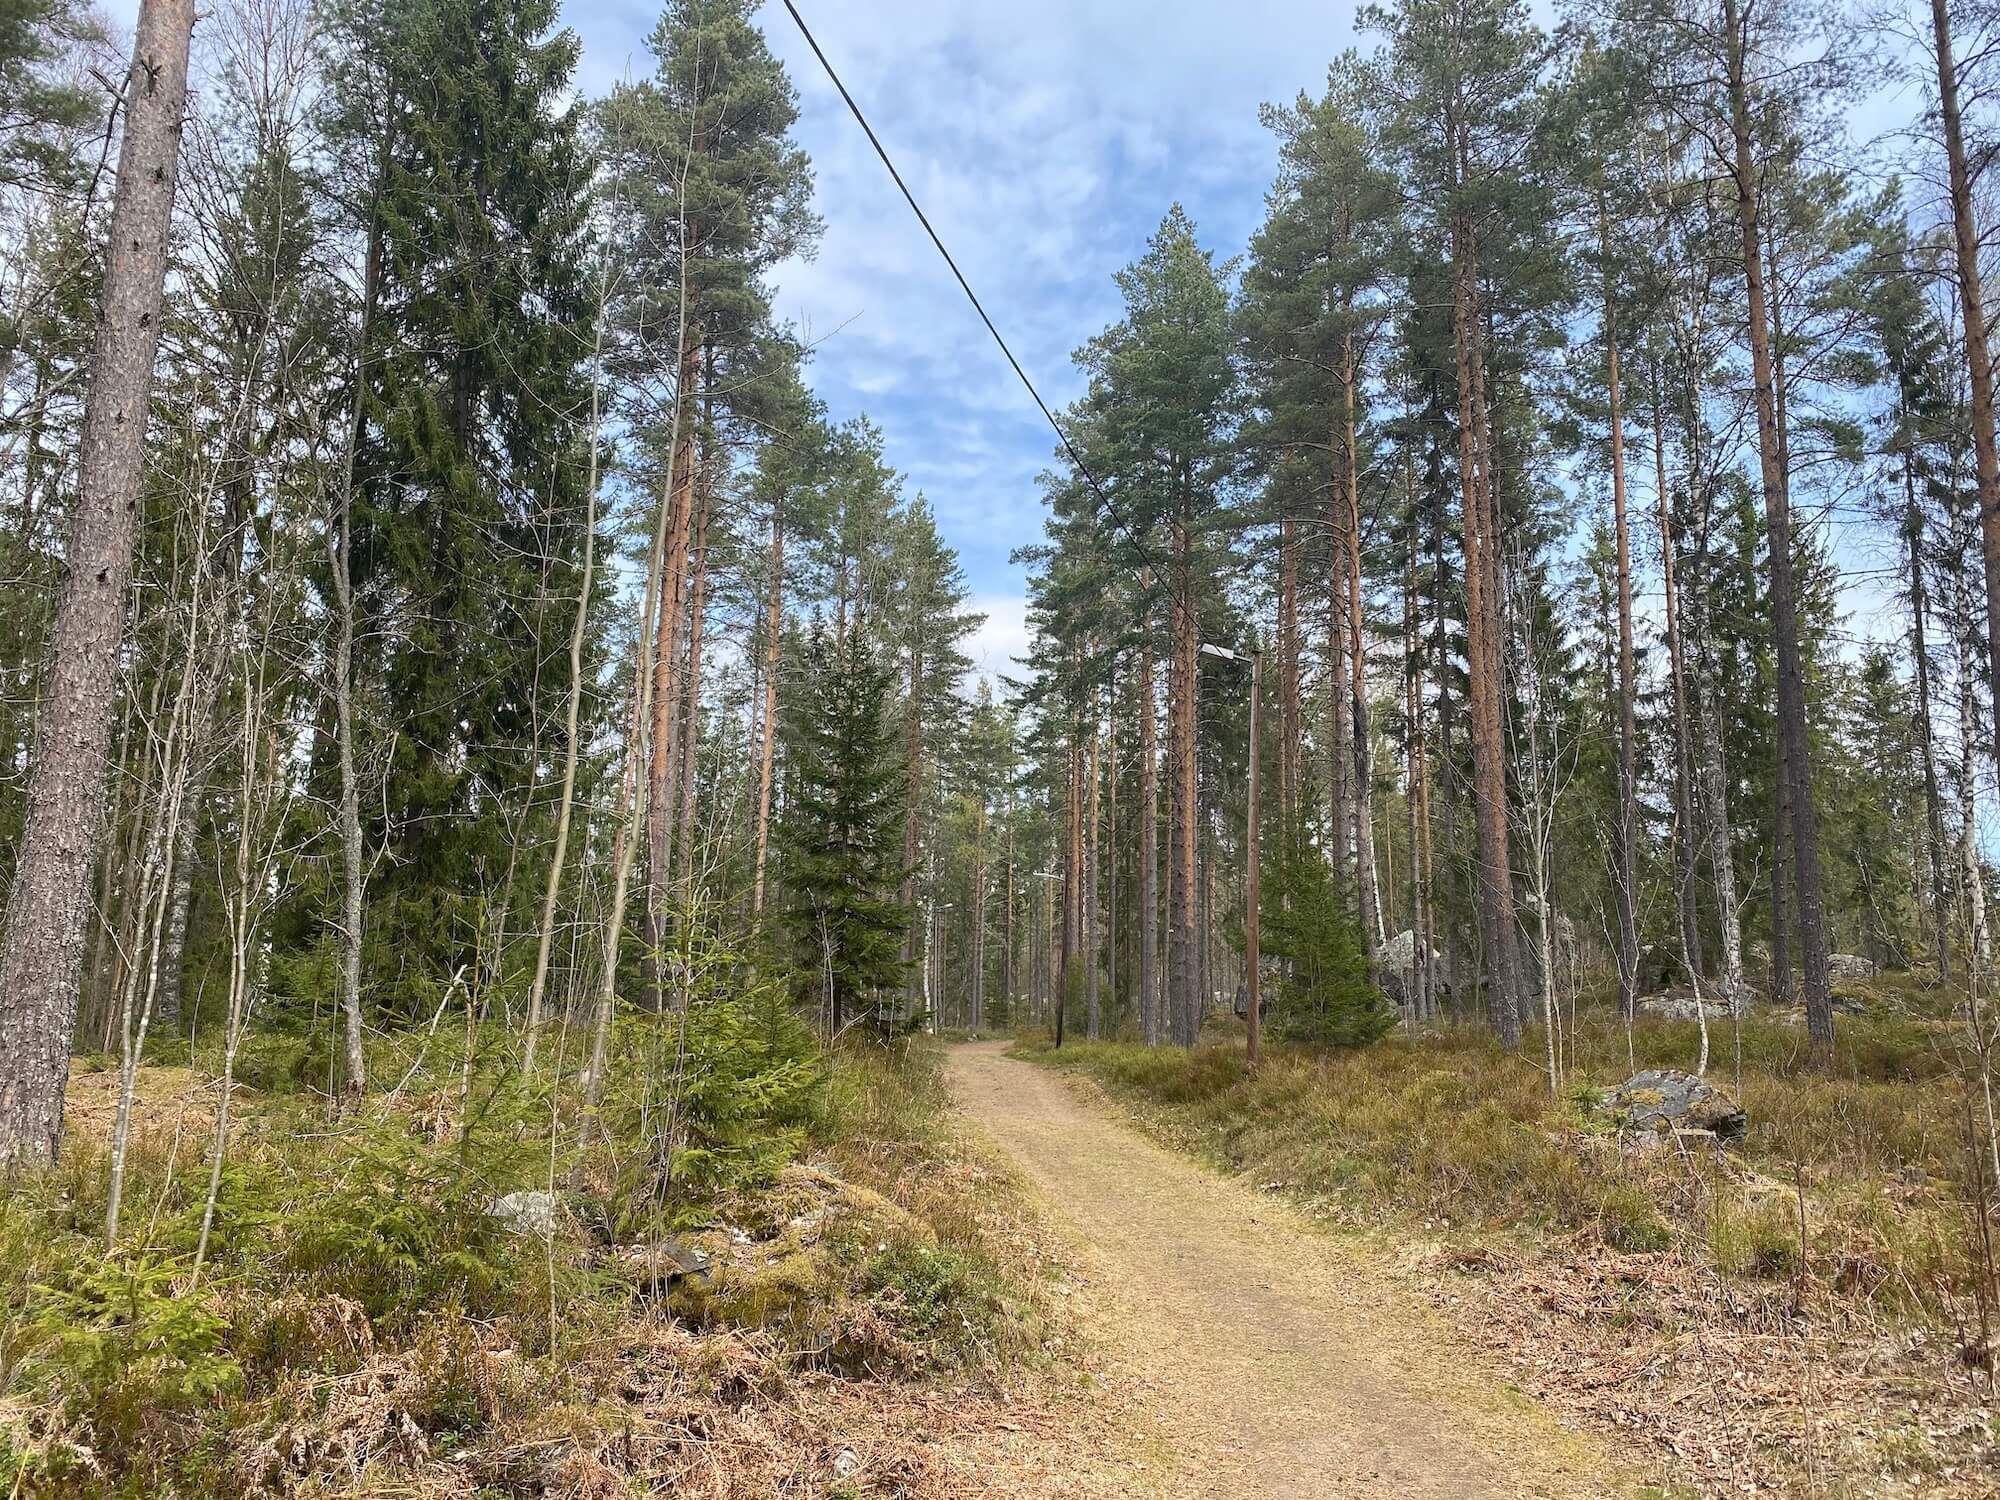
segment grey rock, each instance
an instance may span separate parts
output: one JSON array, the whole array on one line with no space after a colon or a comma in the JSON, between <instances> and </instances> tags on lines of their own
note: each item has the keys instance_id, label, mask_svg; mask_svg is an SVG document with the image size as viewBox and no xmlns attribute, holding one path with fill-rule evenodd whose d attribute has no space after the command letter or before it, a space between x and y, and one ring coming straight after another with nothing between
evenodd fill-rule
<instances>
[{"instance_id":1,"label":"grey rock","mask_svg":"<svg viewBox=\"0 0 2000 1500\"><path fill-rule=\"evenodd\" d=\"M1828 956L1827 963L1829 976L1836 979L1862 979L1874 977L1878 973L1876 963L1861 955L1836 953Z\"/></svg>"},{"instance_id":2,"label":"grey rock","mask_svg":"<svg viewBox=\"0 0 2000 1500\"><path fill-rule=\"evenodd\" d=\"M1741 1106L1723 1090L1691 1074L1671 1069L1644 1070L1604 1095L1604 1104L1625 1128L1638 1131L1706 1130L1725 1140L1742 1134L1748 1119Z\"/></svg>"},{"instance_id":3,"label":"grey rock","mask_svg":"<svg viewBox=\"0 0 2000 1500\"><path fill-rule=\"evenodd\" d=\"M1400 1007L1408 1004L1413 988L1418 952L1417 941L1413 930L1405 929L1383 943L1374 954L1374 977L1378 986L1390 1001ZM1443 976L1444 956L1432 949L1430 975L1441 994L1445 989Z\"/></svg>"},{"instance_id":4,"label":"grey rock","mask_svg":"<svg viewBox=\"0 0 2000 1500\"><path fill-rule=\"evenodd\" d=\"M553 1238L558 1220L559 1206L555 1196L543 1190L517 1190L497 1199L488 1211L489 1216L501 1221L510 1232L548 1240Z\"/></svg>"},{"instance_id":5,"label":"grey rock","mask_svg":"<svg viewBox=\"0 0 2000 1500\"><path fill-rule=\"evenodd\" d=\"M1700 1019L1701 1013L1695 1000L1690 996L1660 995L1642 998L1636 1002L1636 1011L1641 1015L1676 1021L1694 1021ZM1711 1020L1718 1014L1719 1006L1707 1002L1703 1008Z\"/></svg>"},{"instance_id":6,"label":"grey rock","mask_svg":"<svg viewBox=\"0 0 2000 1500\"><path fill-rule=\"evenodd\" d=\"M1417 950L1417 941L1413 930L1405 929L1386 941L1376 952L1376 960L1383 968L1407 975L1415 969ZM1443 956L1433 951L1433 964L1442 966Z\"/></svg>"}]
</instances>

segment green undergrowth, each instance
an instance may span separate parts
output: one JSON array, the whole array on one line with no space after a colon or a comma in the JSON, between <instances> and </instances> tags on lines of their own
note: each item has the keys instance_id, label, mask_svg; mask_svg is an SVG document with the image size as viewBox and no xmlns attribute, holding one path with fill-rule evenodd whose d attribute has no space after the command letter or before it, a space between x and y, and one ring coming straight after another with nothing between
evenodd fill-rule
<instances>
[{"instance_id":1,"label":"green undergrowth","mask_svg":"<svg viewBox=\"0 0 2000 1500\"><path fill-rule=\"evenodd\" d=\"M737 1384L782 1391L788 1370L893 1380L999 1379L1036 1346L1035 1320L966 1196L976 1186L944 1126L937 1056L920 1046L856 1046L828 1058L787 1008L755 998L694 1005L687 1019L636 1014L620 1019L604 1102L586 1128L576 1038L552 1038L536 1078L522 1073L518 1035L454 1024L370 1043L371 1093L341 1106L322 1091L312 1047L278 1035L248 1046L206 1251L197 1273L215 1101L212 1048L197 1044L194 1065L143 1069L118 1247L106 1254L104 1222L114 1072L78 1070L61 1164L12 1181L0 1202L0 1494L205 1495L339 1489L361 1471L429 1493L422 1476L451 1453L466 1474L559 1417L570 1448L627 1420L619 1400L634 1360L690 1363L675 1388L706 1392L701 1361L737 1370ZM625 1251L666 1241L712 1248L714 1272L670 1284L631 1272ZM490 1211L503 1195L553 1193L554 1235L514 1232ZM481 1493L544 1493L549 1466L495 1460Z\"/></svg>"},{"instance_id":2,"label":"green undergrowth","mask_svg":"<svg viewBox=\"0 0 2000 1500\"><path fill-rule=\"evenodd\" d=\"M1628 1041L1623 1027L1589 1019L1577 1027L1561 1096L1552 1098L1539 1031L1512 1055L1471 1027L1395 1036L1364 1050L1273 1049L1253 1076L1234 1037L1213 1039L1191 1050L1116 1042L1051 1046L1039 1036L1020 1045L1035 1060L1096 1078L1158 1134L1227 1168L1285 1187L1340 1224L1445 1238L1589 1236L1623 1254L1669 1256L1798 1295L1811 1292L1881 1316L1949 1324L1965 1316L1984 1273L1969 1190L1969 1150L1986 1150L1984 1113L1948 1026L1922 1013L1900 1013L1842 1020L1835 1065L1823 1071L1810 1067L1802 1030L1762 1018L1742 1025L1740 1081L1731 1025L1712 1022L1710 1080L1739 1093L1750 1119L1745 1137L1725 1151L1621 1139L1596 1099L1635 1067L1691 1067L1697 1051L1694 1024L1642 1024Z\"/></svg>"}]
</instances>

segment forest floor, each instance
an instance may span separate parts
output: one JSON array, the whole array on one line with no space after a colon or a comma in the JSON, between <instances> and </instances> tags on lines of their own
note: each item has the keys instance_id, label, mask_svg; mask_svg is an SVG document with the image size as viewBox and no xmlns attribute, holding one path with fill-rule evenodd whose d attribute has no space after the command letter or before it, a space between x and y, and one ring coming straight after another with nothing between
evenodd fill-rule
<instances>
[{"instance_id":1,"label":"forest floor","mask_svg":"<svg viewBox=\"0 0 2000 1500\"><path fill-rule=\"evenodd\" d=\"M1085 1103L1072 1083L1009 1055L1006 1043L973 1043L952 1049L947 1072L966 1115L1009 1155L1037 1190L1046 1214L1075 1240L1071 1293L1082 1333L1100 1350L1112 1402L1127 1407L1122 1425L1141 1436L1131 1455L1134 1493L1217 1497L1558 1496L1629 1493L1633 1477L1599 1445L1526 1396L1369 1254L1320 1232L1285 1203L1191 1163Z\"/></svg>"},{"instance_id":2,"label":"forest floor","mask_svg":"<svg viewBox=\"0 0 2000 1500\"><path fill-rule=\"evenodd\" d=\"M64 1165L0 1195L0 1495L218 1497L684 1496L691 1500L1003 1500L1108 1500L1129 1495L1129 1440L1066 1298L1072 1252L1014 1172L955 1118L933 1046L843 1048L814 1089L829 1101L781 1169L690 1205L676 1242L713 1253L713 1275L649 1290L647 1267L595 1242L575 1213L592 1201L564 1194L560 1229L549 1242L495 1231L481 1207L515 1182L520 1163L474 1143L464 1174L448 1116L461 1086L452 1060L414 1074L408 1091L332 1117L320 1097L241 1086L213 1269L197 1286L188 1262L215 1099L212 1073L176 1064L138 1071L126 1247L107 1258L102 1239L104 1156L116 1099L116 1071L80 1066L71 1080ZM508 1142L534 1119L525 1110L493 1132Z\"/></svg>"}]
</instances>

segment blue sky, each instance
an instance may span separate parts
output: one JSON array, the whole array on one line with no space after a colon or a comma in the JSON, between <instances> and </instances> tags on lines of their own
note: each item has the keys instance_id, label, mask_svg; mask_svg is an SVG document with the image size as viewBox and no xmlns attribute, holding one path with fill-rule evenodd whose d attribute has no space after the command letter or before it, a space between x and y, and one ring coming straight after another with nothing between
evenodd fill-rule
<instances>
[{"instance_id":1,"label":"blue sky","mask_svg":"<svg viewBox=\"0 0 2000 1500\"><path fill-rule=\"evenodd\" d=\"M1219 255L1237 254L1260 218L1276 156L1257 106L1323 86L1328 62L1352 42L1352 7L1311 0L1236 0L1229 4L1112 0L798 0L799 7L1025 367L1054 407L1081 392L1068 354L1118 314L1113 274L1135 257L1171 202L1182 201ZM974 645L975 666L996 671L1024 642L1021 575L1008 553L1038 536L1042 517L1034 477L1049 461L1054 442L779 3L759 17L803 99L797 136L814 160L825 237L815 261L780 268L778 311L817 345L809 379L837 419L867 412L883 429L890 461L929 497L990 622ZM565 18L585 42L580 84L592 95L651 68L643 42L658 12L647 0L571 5Z\"/></svg>"}]
</instances>

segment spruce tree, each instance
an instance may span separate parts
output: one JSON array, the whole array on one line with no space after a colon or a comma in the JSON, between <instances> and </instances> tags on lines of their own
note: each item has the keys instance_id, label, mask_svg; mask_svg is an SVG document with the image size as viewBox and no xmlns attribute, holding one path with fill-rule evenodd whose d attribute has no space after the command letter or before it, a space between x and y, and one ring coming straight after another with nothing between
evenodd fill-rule
<instances>
[{"instance_id":1,"label":"spruce tree","mask_svg":"<svg viewBox=\"0 0 2000 1500\"><path fill-rule=\"evenodd\" d=\"M365 348L350 573L361 615L359 675L379 702L373 758L387 762L369 844L387 852L369 887L371 968L399 992L390 1002L414 1013L458 966L487 958L488 934L504 921L532 824L539 747L559 742L566 640L559 600L576 594L582 549L583 422L587 411L586 160L579 107L567 101L578 52L574 34L554 31L555 0L402 0L350 17L348 73L376 92L373 108L346 108L335 135L356 160L370 161L376 311Z\"/></svg>"},{"instance_id":2,"label":"spruce tree","mask_svg":"<svg viewBox=\"0 0 2000 1500\"><path fill-rule=\"evenodd\" d=\"M883 1031L895 1028L907 963L903 948L911 914L899 892L910 872L903 858L903 822L908 801L907 773L892 704L894 670L859 628L835 634L816 616L807 633L786 714L787 806L780 830L786 925L792 937L794 962L803 997L818 1007L832 1033L861 1020Z\"/></svg>"}]
</instances>

